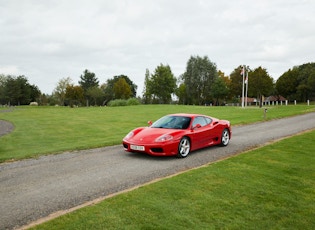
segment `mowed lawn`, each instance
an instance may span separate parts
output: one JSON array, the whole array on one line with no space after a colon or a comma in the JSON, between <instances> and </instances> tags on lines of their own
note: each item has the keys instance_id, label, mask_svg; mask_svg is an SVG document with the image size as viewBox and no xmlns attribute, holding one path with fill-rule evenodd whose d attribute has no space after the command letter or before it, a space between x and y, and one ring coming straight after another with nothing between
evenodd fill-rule
<instances>
[{"instance_id":1,"label":"mowed lawn","mask_svg":"<svg viewBox=\"0 0 315 230\"><path fill-rule=\"evenodd\" d=\"M218 162L165 179L107 199L97 204L80 209L38 226L34 229L156 229L315 229L315 159L314 155L315 143L315 130L313 130L249 152Z\"/></svg>"},{"instance_id":2,"label":"mowed lawn","mask_svg":"<svg viewBox=\"0 0 315 230\"><path fill-rule=\"evenodd\" d=\"M147 126L147 122L150 120L154 121L162 116L171 113L197 113L204 114L231 121L232 126L262 121L264 120L264 108L254 107L241 108L239 107L217 107L195 106L171 105L141 105L137 106L113 107L84 107L80 108L58 107L40 107L22 106L11 108L0 108L0 119L9 121L13 123L15 127L14 131L10 134L0 137L0 163L7 161L40 156L40 155L51 154L68 151L93 148L120 144L123 137L132 129L139 126ZM279 106L269 107L266 116L266 120L275 119L315 111L314 105L294 105L289 106Z\"/></svg>"}]
</instances>

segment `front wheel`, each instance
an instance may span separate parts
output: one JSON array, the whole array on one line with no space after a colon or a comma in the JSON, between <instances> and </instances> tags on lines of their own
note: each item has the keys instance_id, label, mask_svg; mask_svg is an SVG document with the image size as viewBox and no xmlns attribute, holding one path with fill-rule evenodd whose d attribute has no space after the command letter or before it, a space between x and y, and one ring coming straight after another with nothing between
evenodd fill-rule
<instances>
[{"instance_id":1,"label":"front wheel","mask_svg":"<svg viewBox=\"0 0 315 230\"><path fill-rule=\"evenodd\" d=\"M191 146L190 148L190 142L189 138L185 137L183 137L180 141L179 145L178 146L178 152L177 157L181 158L185 158L189 154Z\"/></svg>"},{"instance_id":2,"label":"front wheel","mask_svg":"<svg viewBox=\"0 0 315 230\"><path fill-rule=\"evenodd\" d=\"M221 146L227 146L229 143L230 138L230 134L228 129L224 129L222 132L221 141Z\"/></svg>"}]
</instances>

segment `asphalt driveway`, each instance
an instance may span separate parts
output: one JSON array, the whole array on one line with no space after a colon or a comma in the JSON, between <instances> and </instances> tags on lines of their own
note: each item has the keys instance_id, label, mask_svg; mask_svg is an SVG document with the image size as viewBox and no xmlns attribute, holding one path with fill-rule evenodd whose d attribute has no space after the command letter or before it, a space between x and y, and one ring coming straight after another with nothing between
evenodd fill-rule
<instances>
[{"instance_id":1,"label":"asphalt driveway","mask_svg":"<svg viewBox=\"0 0 315 230\"><path fill-rule=\"evenodd\" d=\"M10 229L17 228L61 210L65 210L109 194L121 191L167 176L229 157L247 150L284 137L293 135L311 129L315 129L315 112L304 115L243 126L233 127L233 134L229 147L212 147L191 153L187 158L181 159L170 157L153 157L145 155L125 152L121 146L116 146L73 152L68 152L61 154L41 157L37 159L31 159L8 163L0 164L0 229Z\"/></svg>"}]
</instances>

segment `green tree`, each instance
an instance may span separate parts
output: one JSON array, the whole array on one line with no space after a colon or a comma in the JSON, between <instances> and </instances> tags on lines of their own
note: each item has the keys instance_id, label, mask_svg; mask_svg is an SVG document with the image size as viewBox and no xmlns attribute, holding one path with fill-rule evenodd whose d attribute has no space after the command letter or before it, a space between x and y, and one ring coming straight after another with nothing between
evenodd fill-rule
<instances>
[{"instance_id":1,"label":"green tree","mask_svg":"<svg viewBox=\"0 0 315 230\"><path fill-rule=\"evenodd\" d=\"M95 87L91 87L87 90L87 94L94 102L95 107L97 105L102 105L102 103L104 99L105 94L102 88L101 87L93 86Z\"/></svg>"},{"instance_id":2,"label":"green tree","mask_svg":"<svg viewBox=\"0 0 315 230\"><path fill-rule=\"evenodd\" d=\"M214 99L215 97L215 105L219 105L220 104L219 100L221 99L225 99L228 95L229 92L228 87L224 79L224 77L220 77L215 80L215 81L212 88L212 95Z\"/></svg>"},{"instance_id":3,"label":"green tree","mask_svg":"<svg viewBox=\"0 0 315 230\"><path fill-rule=\"evenodd\" d=\"M299 101L304 102L311 97L312 93L312 85L309 83L311 83L310 78L315 72L315 63L306 63L308 64L304 64L297 67L298 71L298 75L297 80L298 78L297 94L297 98L295 98Z\"/></svg>"},{"instance_id":4,"label":"green tree","mask_svg":"<svg viewBox=\"0 0 315 230\"><path fill-rule=\"evenodd\" d=\"M31 101L38 102L40 102L41 92L37 86L35 85L29 85L30 89L30 97Z\"/></svg>"},{"instance_id":5,"label":"green tree","mask_svg":"<svg viewBox=\"0 0 315 230\"><path fill-rule=\"evenodd\" d=\"M309 99L315 99L315 63L307 63L302 65L293 67L287 71L279 77L276 83L276 89L278 93L285 97L289 100L305 101Z\"/></svg>"},{"instance_id":6,"label":"green tree","mask_svg":"<svg viewBox=\"0 0 315 230\"><path fill-rule=\"evenodd\" d=\"M176 79L173 74L169 65L163 66L165 65L161 64L155 69L154 74L151 75L151 76L148 83L148 87L147 89L153 97L154 100L159 103L166 104L171 102L171 96L174 92L175 94L176 84Z\"/></svg>"},{"instance_id":7,"label":"green tree","mask_svg":"<svg viewBox=\"0 0 315 230\"><path fill-rule=\"evenodd\" d=\"M63 78L59 80L56 87L53 92L53 95L58 99L59 103L59 105L64 105L64 103L66 96L66 90L68 86L72 84L72 79L69 77L65 78Z\"/></svg>"},{"instance_id":8,"label":"green tree","mask_svg":"<svg viewBox=\"0 0 315 230\"><path fill-rule=\"evenodd\" d=\"M309 97L308 99L314 101L315 99L315 71L312 71L309 75L307 82L309 83L307 83L310 88L310 92Z\"/></svg>"},{"instance_id":9,"label":"green tree","mask_svg":"<svg viewBox=\"0 0 315 230\"><path fill-rule=\"evenodd\" d=\"M95 74L86 69L80 77L81 80L78 82L80 86L81 86L85 93L90 87L94 87L99 85L99 82L96 77Z\"/></svg>"},{"instance_id":10,"label":"green tree","mask_svg":"<svg viewBox=\"0 0 315 230\"><path fill-rule=\"evenodd\" d=\"M120 78L123 78L127 83L130 86L131 92L132 97L136 97L137 87L137 85L132 82L129 78L128 76L122 75L118 75L120 76L115 76L111 79L108 79L106 85L105 90L104 88L105 96L105 104L111 100L117 99L119 98L115 98L114 85Z\"/></svg>"},{"instance_id":11,"label":"green tree","mask_svg":"<svg viewBox=\"0 0 315 230\"><path fill-rule=\"evenodd\" d=\"M186 85L184 83L180 83L179 87L176 90L176 95L178 98L178 103L181 104L186 104Z\"/></svg>"},{"instance_id":12,"label":"green tree","mask_svg":"<svg viewBox=\"0 0 315 230\"><path fill-rule=\"evenodd\" d=\"M128 99L132 96L132 92L131 91L130 86L126 81L124 78L119 78L114 84L114 91L115 99Z\"/></svg>"},{"instance_id":13,"label":"green tree","mask_svg":"<svg viewBox=\"0 0 315 230\"><path fill-rule=\"evenodd\" d=\"M146 69L144 85L143 92L143 101L145 104L149 104L152 103L152 95L150 91L149 92L150 86L150 73L148 69Z\"/></svg>"},{"instance_id":14,"label":"green tree","mask_svg":"<svg viewBox=\"0 0 315 230\"><path fill-rule=\"evenodd\" d=\"M262 100L263 96L270 96L270 95L273 91L274 87L273 86L273 80L269 75L266 69L262 68L263 67L259 67L254 70L255 71L250 71L248 75L249 88L248 89L248 96L251 97L255 97L259 98L260 104L261 107L262 105Z\"/></svg>"},{"instance_id":15,"label":"green tree","mask_svg":"<svg viewBox=\"0 0 315 230\"><path fill-rule=\"evenodd\" d=\"M283 74L279 77L276 83L276 89L279 94L285 97L290 100L292 100L296 99L296 91L298 84L298 78L297 80L298 73L298 69L292 69L294 70L289 70Z\"/></svg>"},{"instance_id":16,"label":"green tree","mask_svg":"<svg viewBox=\"0 0 315 230\"><path fill-rule=\"evenodd\" d=\"M29 84L28 80L24 75L16 77L8 75L5 79L4 85L2 89L4 97L2 100L3 101L7 104L12 105L28 105L32 100L36 100L39 96L40 92L37 86Z\"/></svg>"},{"instance_id":17,"label":"green tree","mask_svg":"<svg viewBox=\"0 0 315 230\"><path fill-rule=\"evenodd\" d=\"M239 102L242 95L242 90L243 78L241 74L242 66L238 66L240 67L235 68L231 74L230 75L230 80L229 89L231 98L235 99L232 101L236 102Z\"/></svg>"},{"instance_id":18,"label":"green tree","mask_svg":"<svg viewBox=\"0 0 315 230\"><path fill-rule=\"evenodd\" d=\"M6 104L7 103L5 95L5 87L7 79L7 78L4 74L0 74L0 105Z\"/></svg>"},{"instance_id":19,"label":"green tree","mask_svg":"<svg viewBox=\"0 0 315 230\"><path fill-rule=\"evenodd\" d=\"M84 91L82 87L80 86L68 85L66 89L66 104L70 105L71 107L76 106L80 106L84 101Z\"/></svg>"},{"instance_id":20,"label":"green tree","mask_svg":"<svg viewBox=\"0 0 315 230\"><path fill-rule=\"evenodd\" d=\"M196 56L197 57L191 56L187 63L186 71L183 75L184 84L186 85L186 92L187 104L197 104L201 105L211 101L211 94L212 86L215 81L218 77L217 69L216 64L211 62L207 56L202 57Z\"/></svg>"}]
</instances>

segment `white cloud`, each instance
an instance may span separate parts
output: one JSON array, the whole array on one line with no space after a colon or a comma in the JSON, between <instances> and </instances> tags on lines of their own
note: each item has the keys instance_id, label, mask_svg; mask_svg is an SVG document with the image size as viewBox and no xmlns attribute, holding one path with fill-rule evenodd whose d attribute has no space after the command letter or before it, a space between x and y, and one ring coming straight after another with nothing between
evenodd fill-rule
<instances>
[{"instance_id":1,"label":"white cloud","mask_svg":"<svg viewBox=\"0 0 315 230\"><path fill-rule=\"evenodd\" d=\"M9 75L13 75L13 76L21 74L20 73L20 72L17 66L0 66L0 74Z\"/></svg>"},{"instance_id":2,"label":"white cloud","mask_svg":"<svg viewBox=\"0 0 315 230\"><path fill-rule=\"evenodd\" d=\"M38 85L42 92L51 93L61 78L70 77L77 83L85 68L95 73L101 84L116 75L125 74L139 86L139 93L141 93L146 67L152 72L160 63L169 65L177 77L185 71L187 61L191 55L208 56L225 74L229 74L242 63L254 68L264 66L275 80L284 72L296 65L314 61L315 55L313 43L315 39L313 31L315 24L313 13L315 3L311 0L271 0L257 1L245 0L233 1L223 0L219 1L165 0L150 1L144 0L91 1L85 0L76 1L72 0L65 1L49 0L42 1L34 0L0 0L0 47L0 73L9 74L24 74L32 84Z\"/></svg>"}]
</instances>

